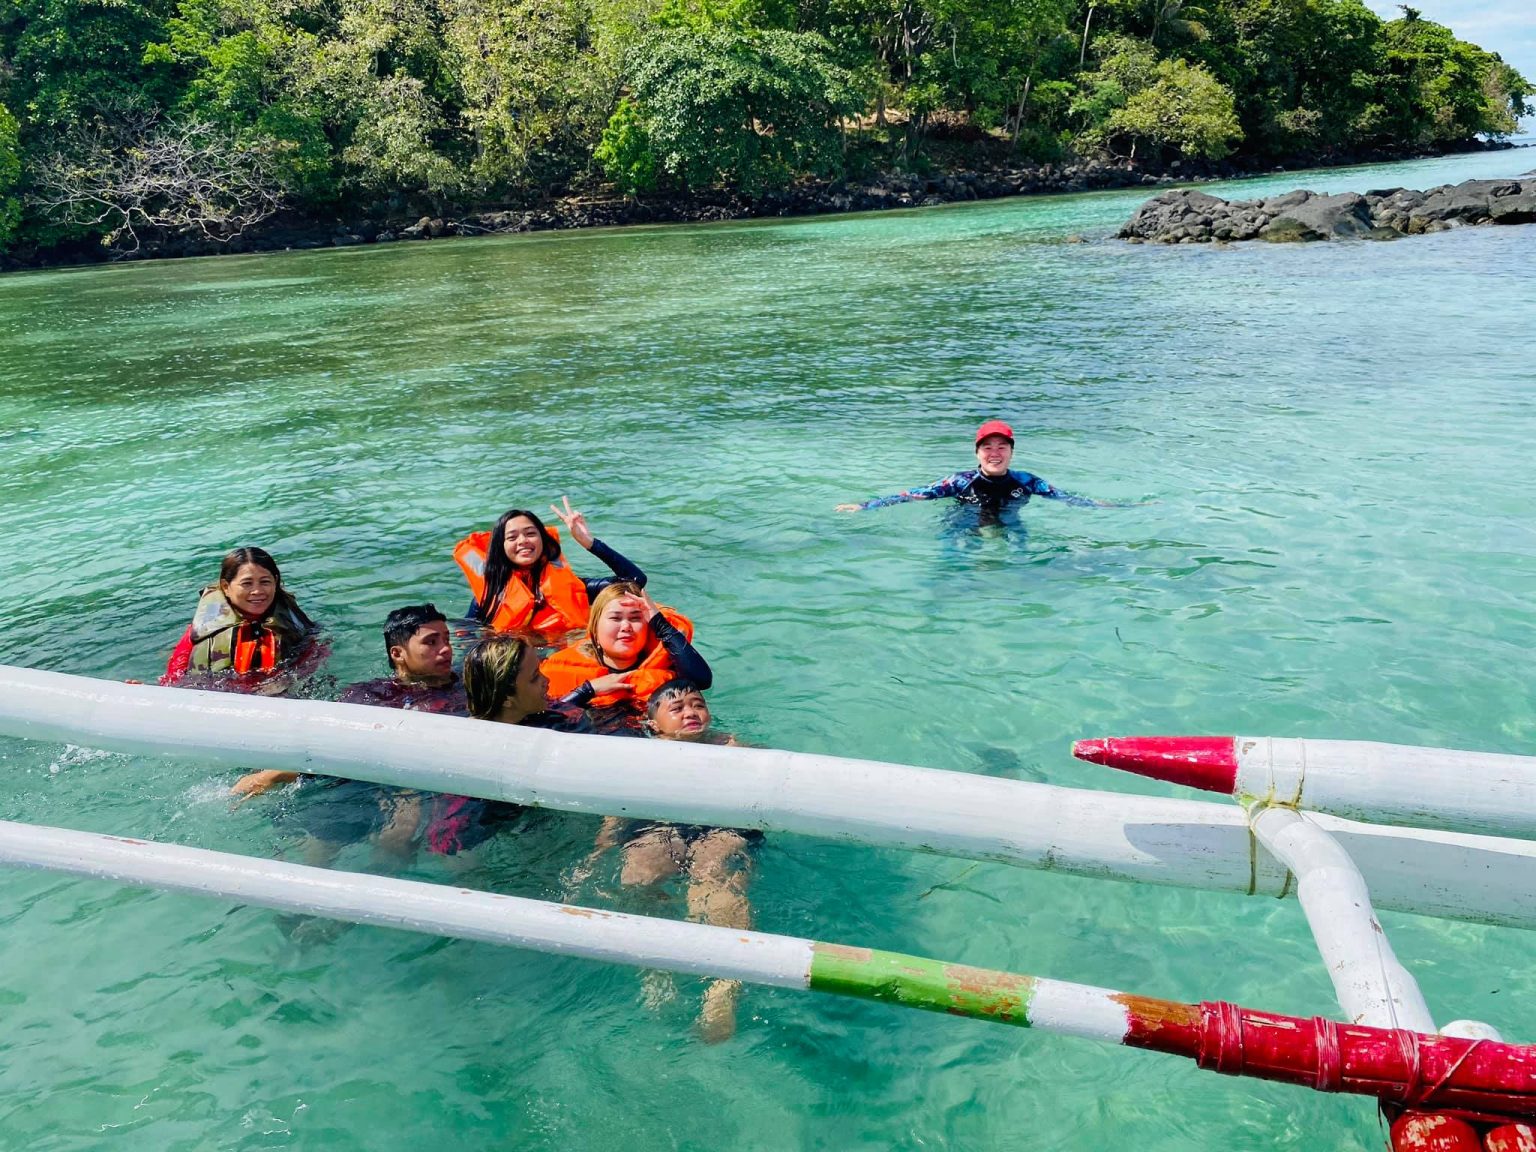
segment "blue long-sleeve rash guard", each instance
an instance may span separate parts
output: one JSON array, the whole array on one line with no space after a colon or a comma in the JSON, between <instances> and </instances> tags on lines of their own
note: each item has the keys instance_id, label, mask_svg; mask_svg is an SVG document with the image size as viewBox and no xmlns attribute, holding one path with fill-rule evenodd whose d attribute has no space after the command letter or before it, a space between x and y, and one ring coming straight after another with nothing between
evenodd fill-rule
<instances>
[{"instance_id":1,"label":"blue long-sleeve rash guard","mask_svg":"<svg viewBox=\"0 0 1536 1152\"><path fill-rule=\"evenodd\" d=\"M1030 473L1011 470L1002 476L988 477L977 468L955 473L927 486L869 500L859 505L859 509L872 509L912 501L952 498L963 504L974 505L989 511L1000 511L1013 505L1023 505L1033 496L1059 500L1074 506L1085 507L1099 507L1101 502L1055 488L1043 479Z\"/></svg>"}]
</instances>

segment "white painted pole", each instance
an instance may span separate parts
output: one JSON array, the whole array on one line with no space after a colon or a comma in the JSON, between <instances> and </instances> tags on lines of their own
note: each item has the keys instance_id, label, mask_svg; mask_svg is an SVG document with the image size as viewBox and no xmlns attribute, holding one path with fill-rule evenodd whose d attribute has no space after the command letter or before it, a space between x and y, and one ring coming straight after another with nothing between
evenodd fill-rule
<instances>
[{"instance_id":1,"label":"white painted pole","mask_svg":"<svg viewBox=\"0 0 1536 1152\"><path fill-rule=\"evenodd\" d=\"M1353 819L1486 834L1536 838L1536 758L1520 756L1352 741L1237 737L1238 795L1274 797L1276 801Z\"/></svg>"},{"instance_id":2,"label":"white painted pole","mask_svg":"<svg viewBox=\"0 0 1536 1152\"><path fill-rule=\"evenodd\" d=\"M1301 808L1349 818L1412 827L1428 827L1479 834L1536 838L1536 757L1352 741L1236 736L1133 736L1078 741L1073 752L1081 758L1171 782L1232 795L1242 803L1255 802Z\"/></svg>"},{"instance_id":3,"label":"white painted pole","mask_svg":"<svg viewBox=\"0 0 1536 1152\"><path fill-rule=\"evenodd\" d=\"M1529 1048L1270 1014L1227 1003L1182 1003L909 955L713 926L649 918L376 876L347 873L118 837L0 822L0 862L197 894L368 924L499 943L557 954L807 990L1042 1030L1188 1058L1204 1068L1400 1102L1406 1099L1517 1120L1529 1119L1534 1088Z\"/></svg>"},{"instance_id":4,"label":"white painted pole","mask_svg":"<svg viewBox=\"0 0 1536 1152\"><path fill-rule=\"evenodd\" d=\"M1297 894L1346 1017L1352 1023L1433 1033L1436 1027L1416 982L1397 959L1373 910L1368 889L1357 867L1332 836L1291 808L1268 807L1255 809L1250 822L1259 841L1292 870L1297 880Z\"/></svg>"},{"instance_id":5,"label":"white painted pole","mask_svg":"<svg viewBox=\"0 0 1536 1152\"><path fill-rule=\"evenodd\" d=\"M128 838L0 821L0 862L171 891L222 897L285 911L634 965L790 987L806 988L811 964L811 942L782 936L563 905L448 886L333 870Z\"/></svg>"},{"instance_id":6,"label":"white painted pole","mask_svg":"<svg viewBox=\"0 0 1536 1152\"><path fill-rule=\"evenodd\" d=\"M1099 792L812 754L575 735L373 707L141 686L0 666L0 735L71 742L123 753L177 756L210 768L274 768L317 773L573 811L788 832L1131 881L1277 896L1288 889L1288 870L1266 851L1255 851L1244 813L1237 806ZM1536 928L1536 844L1322 820L1362 869L1380 907L1487 923Z\"/></svg>"}]
</instances>

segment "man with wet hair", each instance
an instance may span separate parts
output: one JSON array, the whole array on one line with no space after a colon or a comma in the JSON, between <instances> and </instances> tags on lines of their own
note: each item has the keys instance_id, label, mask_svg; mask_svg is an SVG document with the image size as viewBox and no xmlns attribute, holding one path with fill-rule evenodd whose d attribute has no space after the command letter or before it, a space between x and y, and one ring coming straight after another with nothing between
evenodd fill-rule
<instances>
[{"instance_id":1,"label":"man with wet hair","mask_svg":"<svg viewBox=\"0 0 1536 1152\"><path fill-rule=\"evenodd\" d=\"M1112 507L1116 505L1057 489L1033 473L1011 470L1014 445L1013 429L1003 421L994 419L983 423L976 432L975 448L978 467L954 473L930 485L856 503L838 504L836 510L842 512L867 510L912 501L952 498L962 504L975 506L980 512L994 514L1027 503L1031 496L1039 496L1081 507Z\"/></svg>"},{"instance_id":2,"label":"man with wet hair","mask_svg":"<svg viewBox=\"0 0 1536 1152\"><path fill-rule=\"evenodd\" d=\"M453 649L445 615L429 603L398 608L385 619L384 643L392 675L347 686L339 702L463 716L468 715L464 686L453 668ZM310 863L328 865L345 845L377 833L379 850L401 859L412 856L421 812L419 792L335 777L311 777L304 790L316 789L312 796L302 796L290 818L307 833L305 856ZM266 769L243 776L231 789L237 795L252 796L299 779L299 773Z\"/></svg>"},{"instance_id":3,"label":"man with wet hair","mask_svg":"<svg viewBox=\"0 0 1536 1152\"><path fill-rule=\"evenodd\" d=\"M453 650L446 618L432 603L397 608L386 617L383 636L392 675L351 685L338 697L341 703L354 703L458 715L468 715L463 686L453 669Z\"/></svg>"}]
</instances>

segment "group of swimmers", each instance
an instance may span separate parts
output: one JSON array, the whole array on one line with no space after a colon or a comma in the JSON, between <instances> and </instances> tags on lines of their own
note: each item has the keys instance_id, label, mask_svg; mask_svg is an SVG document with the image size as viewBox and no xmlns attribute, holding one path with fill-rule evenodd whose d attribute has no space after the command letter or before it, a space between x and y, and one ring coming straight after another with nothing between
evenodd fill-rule
<instances>
[{"instance_id":1,"label":"group of swimmers","mask_svg":"<svg viewBox=\"0 0 1536 1152\"><path fill-rule=\"evenodd\" d=\"M693 644L693 624L682 613L653 601L641 568L593 536L583 514L566 500L550 507L573 541L607 567L611 574L589 580L573 571L559 531L525 508L506 511L490 530L467 535L452 551L473 597L466 617L481 627L456 673L450 620L431 603L401 607L387 615L383 637L391 675L350 685L338 697L344 703L410 709L555 730L734 744L714 730L704 694L712 685L712 670ZM170 657L161 684L274 694L289 691L314 674L328 653L319 629L283 585L277 561L261 548L244 547L224 557L217 582L202 591L191 622ZM294 817L305 834L307 859L327 865L345 845L371 838L379 851L407 860L423 842L429 851L450 857L471 852L524 817L521 805L461 796L431 795L357 781L323 778L310 781ZM686 873L690 918L746 929L751 918L745 895L747 852L760 833L605 818L589 863L609 848L620 848L624 885L652 884ZM1031 473L1012 471L1013 431L994 419L977 429L977 467L929 486L838 508L846 512L912 500L951 498L997 513L1039 496L1081 505L1106 505L1056 489ZM734 1032L735 981L714 981L706 992L700 1022L707 1039L722 1039ZM258 770L236 782L234 792L248 797L300 779L297 773Z\"/></svg>"}]
</instances>

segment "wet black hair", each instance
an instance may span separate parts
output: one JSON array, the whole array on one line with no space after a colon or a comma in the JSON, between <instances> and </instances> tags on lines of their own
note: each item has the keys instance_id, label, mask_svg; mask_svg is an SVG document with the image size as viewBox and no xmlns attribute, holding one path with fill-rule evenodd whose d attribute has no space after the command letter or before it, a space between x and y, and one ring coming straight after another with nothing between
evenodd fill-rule
<instances>
[{"instance_id":1,"label":"wet black hair","mask_svg":"<svg viewBox=\"0 0 1536 1152\"><path fill-rule=\"evenodd\" d=\"M561 559L560 541L534 512L523 509L510 509L498 519L491 532L484 569L484 600L477 606L480 619L490 621L515 567L505 552L505 534L507 525L513 518L526 517L539 530L544 542L543 554L535 563L530 573L530 584L536 607L543 607L543 594L541 585L544 565Z\"/></svg>"},{"instance_id":2,"label":"wet black hair","mask_svg":"<svg viewBox=\"0 0 1536 1152\"><path fill-rule=\"evenodd\" d=\"M703 697L703 691L693 680L683 677L676 677L667 681L652 693L647 706L647 718L653 719L662 704L671 698L696 693Z\"/></svg>"},{"instance_id":3,"label":"wet black hair","mask_svg":"<svg viewBox=\"0 0 1536 1152\"><path fill-rule=\"evenodd\" d=\"M383 634L386 650L386 658L393 667L390 651L394 646L406 644L421 628L431 623L446 622L447 617L430 603L399 608L390 612L386 619Z\"/></svg>"}]
</instances>

